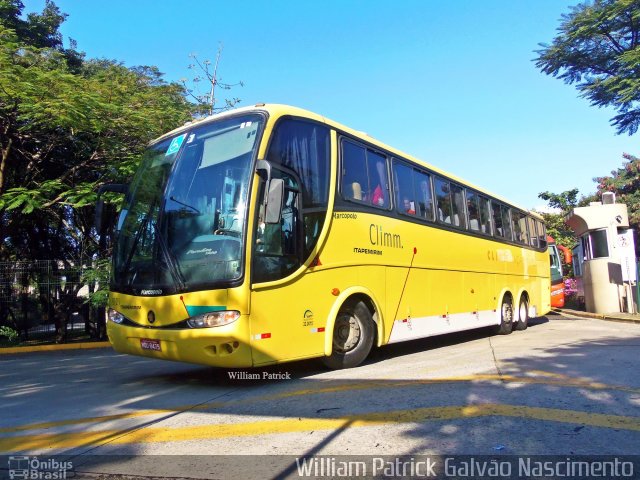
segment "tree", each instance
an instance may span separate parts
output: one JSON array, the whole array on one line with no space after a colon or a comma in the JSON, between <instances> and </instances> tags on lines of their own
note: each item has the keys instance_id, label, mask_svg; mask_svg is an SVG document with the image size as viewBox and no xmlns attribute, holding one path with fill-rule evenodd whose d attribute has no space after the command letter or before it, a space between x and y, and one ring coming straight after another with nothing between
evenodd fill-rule
<instances>
[{"instance_id":1,"label":"tree","mask_svg":"<svg viewBox=\"0 0 640 480\"><path fill-rule=\"evenodd\" d=\"M622 167L612 171L610 176L597 177L593 179L597 186L597 193L583 196L578 201L578 190L574 189L557 194L549 192L541 192L538 197L547 201L550 207L558 209L559 213L542 213L547 227L547 231L558 243L570 247L577 242L574 232L564 223L564 217L575 207L587 206L592 202L601 202L603 192L612 192L616 194L616 202L626 204L628 209L629 223L636 235L636 254L640 256L640 240L638 236L640 229L640 158L624 152L623 156L624 160Z\"/></svg>"},{"instance_id":2,"label":"tree","mask_svg":"<svg viewBox=\"0 0 640 480\"><path fill-rule=\"evenodd\" d=\"M537 66L542 72L564 80L567 84L575 84L582 97L587 98L594 107L613 107L619 113L610 120L618 133L634 134L640 126L640 0L595 0L572 7L569 14L563 14L557 35L551 44L540 44L541 50L535 51L540 55L535 60Z\"/></svg>"},{"instance_id":3,"label":"tree","mask_svg":"<svg viewBox=\"0 0 640 480\"><path fill-rule=\"evenodd\" d=\"M0 0L0 164L0 260L56 259L56 265L68 266L94 262L101 251L92 227L96 188L102 183L127 181L137 166L139 155L150 140L190 119L194 106L185 100L183 85L165 82L156 67L127 68L115 61L87 59L73 48L64 50L58 28L65 18L49 0L42 15L31 14L21 21L22 3L15 0ZM58 295L56 322L62 323L78 293L70 288Z\"/></svg>"},{"instance_id":4,"label":"tree","mask_svg":"<svg viewBox=\"0 0 640 480\"><path fill-rule=\"evenodd\" d=\"M557 210L557 212L540 212L544 219L548 235L552 236L558 245L562 245L568 248L572 248L577 242L575 234L565 222L565 216L574 208L578 205L577 197L579 192L577 188L557 194L546 191L539 194L538 197L547 201L551 208Z\"/></svg>"},{"instance_id":5,"label":"tree","mask_svg":"<svg viewBox=\"0 0 640 480\"><path fill-rule=\"evenodd\" d=\"M636 253L640 254L640 244L638 235L640 232L640 158L623 152L624 161L622 167L612 171L610 176L597 177L593 179L597 184L597 192L592 199L601 201L602 193L607 192L614 192L616 196L616 202L626 204L627 206L630 226L634 231L636 235Z\"/></svg>"},{"instance_id":6,"label":"tree","mask_svg":"<svg viewBox=\"0 0 640 480\"><path fill-rule=\"evenodd\" d=\"M189 54L195 63L189 65L188 69L196 71L196 76L191 80L192 88L188 87L186 77L181 80L187 94L196 103L195 114L198 116L212 115L235 107L241 100L236 97L229 99L224 99L224 106L217 106L216 89L229 90L237 86L244 86L242 81L232 84L223 82L218 73L219 65L224 45L220 44L216 56L215 62L213 66L210 60L200 61L195 53ZM207 89L206 93L202 93L198 90L198 86L202 81Z\"/></svg>"}]
</instances>

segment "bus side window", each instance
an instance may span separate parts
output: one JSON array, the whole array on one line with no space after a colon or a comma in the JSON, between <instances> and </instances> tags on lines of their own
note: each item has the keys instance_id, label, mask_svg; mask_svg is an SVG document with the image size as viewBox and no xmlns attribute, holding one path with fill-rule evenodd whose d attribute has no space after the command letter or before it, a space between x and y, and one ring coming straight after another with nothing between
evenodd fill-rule
<instances>
[{"instance_id":1,"label":"bus side window","mask_svg":"<svg viewBox=\"0 0 640 480\"><path fill-rule=\"evenodd\" d=\"M527 227L526 216L520 212L512 209L511 212L512 216L512 220L514 232L514 240L518 243L528 245L529 243L527 231Z\"/></svg>"},{"instance_id":2,"label":"bus side window","mask_svg":"<svg viewBox=\"0 0 640 480\"><path fill-rule=\"evenodd\" d=\"M434 220L432 191L431 188L431 176L422 172L414 170L414 190L418 197L419 215L427 220L432 221Z\"/></svg>"},{"instance_id":3,"label":"bus side window","mask_svg":"<svg viewBox=\"0 0 640 480\"><path fill-rule=\"evenodd\" d=\"M491 222L490 203L489 199L483 196L479 196L479 202L480 224L480 228L481 232L487 235L492 235Z\"/></svg>"},{"instance_id":4,"label":"bus side window","mask_svg":"<svg viewBox=\"0 0 640 480\"><path fill-rule=\"evenodd\" d=\"M541 248L546 248L547 246L547 242L545 228L544 223L536 220L537 228L538 232L539 244Z\"/></svg>"},{"instance_id":5,"label":"bus side window","mask_svg":"<svg viewBox=\"0 0 640 480\"><path fill-rule=\"evenodd\" d=\"M465 230L467 225L465 211L464 189L461 187L452 183L451 186L452 203L453 221L453 225L461 228Z\"/></svg>"},{"instance_id":6,"label":"bus side window","mask_svg":"<svg viewBox=\"0 0 640 480\"><path fill-rule=\"evenodd\" d=\"M467 208L469 220L469 229L476 232L480 231L480 218L478 204L478 196L474 192L467 190L466 194L467 202Z\"/></svg>"},{"instance_id":7,"label":"bus side window","mask_svg":"<svg viewBox=\"0 0 640 480\"><path fill-rule=\"evenodd\" d=\"M368 183L365 150L364 148L347 141L342 141L342 166L343 170L342 185L343 196L349 199L360 201L365 201L368 187Z\"/></svg>"},{"instance_id":8,"label":"bus side window","mask_svg":"<svg viewBox=\"0 0 640 480\"><path fill-rule=\"evenodd\" d=\"M502 223L504 231L504 238L510 241L513 241L513 231L511 221L510 209L504 205L501 206Z\"/></svg>"},{"instance_id":9,"label":"bus side window","mask_svg":"<svg viewBox=\"0 0 640 480\"><path fill-rule=\"evenodd\" d=\"M504 237L504 230L502 218L501 207L497 202L491 201L491 211L493 219L493 223L495 228L495 234L500 237Z\"/></svg>"},{"instance_id":10,"label":"bus side window","mask_svg":"<svg viewBox=\"0 0 640 480\"><path fill-rule=\"evenodd\" d=\"M536 220L532 217L528 217L529 236L530 238L530 245L537 248L539 246L537 233L536 230Z\"/></svg>"},{"instance_id":11,"label":"bus side window","mask_svg":"<svg viewBox=\"0 0 640 480\"><path fill-rule=\"evenodd\" d=\"M413 169L394 160L394 178L396 189L396 204L397 210L401 213L409 215L416 215L417 213L413 184Z\"/></svg>"},{"instance_id":12,"label":"bus side window","mask_svg":"<svg viewBox=\"0 0 640 480\"><path fill-rule=\"evenodd\" d=\"M450 186L449 182L439 177L435 177L435 190L437 206L437 220L443 223L451 224L451 209Z\"/></svg>"},{"instance_id":13,"label":"bus side window","mask_svg":"<svg viewBox=\"0 0 640 480\"><path fill-rule=\"evenodd\" d=\"M390 203L389 200L389 193L386 162L386 157L374 152L367 150L367 162L369 181L369 192L368 202L375 206L379 207L388 208Z\"/></svg>"}]
</instances>

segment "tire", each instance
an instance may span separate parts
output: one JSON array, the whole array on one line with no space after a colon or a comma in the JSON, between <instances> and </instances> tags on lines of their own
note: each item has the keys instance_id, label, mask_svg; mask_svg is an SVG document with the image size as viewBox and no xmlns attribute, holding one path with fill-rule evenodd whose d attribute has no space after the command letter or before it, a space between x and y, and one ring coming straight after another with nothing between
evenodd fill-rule
<instances>
[{"instance_id":1,"label":"tire","mask_svg":"<svg viewBox=\"0 0 640 480\"><path fill-rule=\"evenodd\" d=\"M346 301L338 313L334 326L332 354L323 358L323 364L332 369L339 369L355 367L364 361L370 352L373 344L374 334L374 322L370 311L364 302L357 300Z\"/></svg>"},{"instance_id":2,"label":"tire","mask_svg":"<svg viewBox=\"0 0 640 480\"><path fill-rule=\"evenodd\" d=\"M513 300L509 294L505 294L502 301L501 308L501 323L496 326L494 330L495 334L504 335L510 334L513 328Z\"/></svg>"},{"instance_id":3,"label":"tire","mask_svg":"<svg viewBox=\"0 0 640 480\"><path fill-rule=\"evenodd\" d=\"M528 326L529 317L528 312L528 300L524 294L521 298L519 305L519 317L518 321L514 324L514 329L520 331L526 330Z\"/></svg>"}]
</instances>

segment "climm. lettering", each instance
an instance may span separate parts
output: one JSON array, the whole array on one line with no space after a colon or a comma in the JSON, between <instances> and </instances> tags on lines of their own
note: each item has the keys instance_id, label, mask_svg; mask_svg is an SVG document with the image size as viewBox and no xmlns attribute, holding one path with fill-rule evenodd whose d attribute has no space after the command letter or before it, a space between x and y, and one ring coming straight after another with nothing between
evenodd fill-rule
<instances>
[{"instance_id":1,"label":"climm. lettering","mask_svg":"<svg viewBox=\"0 0 640 480\"><path fill-rule=\"evenodd\" d=\"M389 247L402 249L403 248L400 234L393 234L389 232L384 231L382 226L373 224L371 223L369 233L370 237L370 241L372 245Z\"/></svg>"}]
</instances>

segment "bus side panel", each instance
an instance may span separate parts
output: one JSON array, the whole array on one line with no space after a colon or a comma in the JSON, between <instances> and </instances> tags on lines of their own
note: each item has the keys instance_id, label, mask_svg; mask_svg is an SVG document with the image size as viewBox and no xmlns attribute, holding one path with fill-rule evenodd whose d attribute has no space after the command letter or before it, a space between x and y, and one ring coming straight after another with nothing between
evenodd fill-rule
<instances>
[{"instance_id":1,"label":"bus side panel","mask_svg":"<svg viewBox=\"0 0 640 480\"><path fill-rule=\"evenodd\" d=\"M384 343L388 343L391 332L397 321L425 318L437 311L433 301L433 273L429 270L418 268L412 268L410 272L408 268L396 267L387 267L386 272L387 285L385 314L386 332Z\"/></svg>"},{"instance_id":2,"label":"bus side panel","mask_svg":"<svg viewBox=\"0 0 640 480\"><path fill-rule=\"evenodd\" d=\"M329 312L336 298L332 293L333 288L343 289L357 283L359 275L357 268L341 268L315 271L309 270L288 284L271 288L257 288L252 291L251 306L251 341L254 365L262 365L298 359L315 357L324 355L324 347L325 329Z\"/></svg>"},{"instance_id":3,"label":"bus side panel","mask_svg":"<svg viewBox=\"0 0 640 480\"><path fill-rule=\"evenodd\" d=\"M469 299L467 308L471 308L472 313L479 317L482 311L484 312L482 316L490 317L489 313L493 313L497 302L496 293L496 274L468 272L465 275L465 285L462 294ZM478 322L482 324L487 322Z\"/></svg>"}]
</instances>

